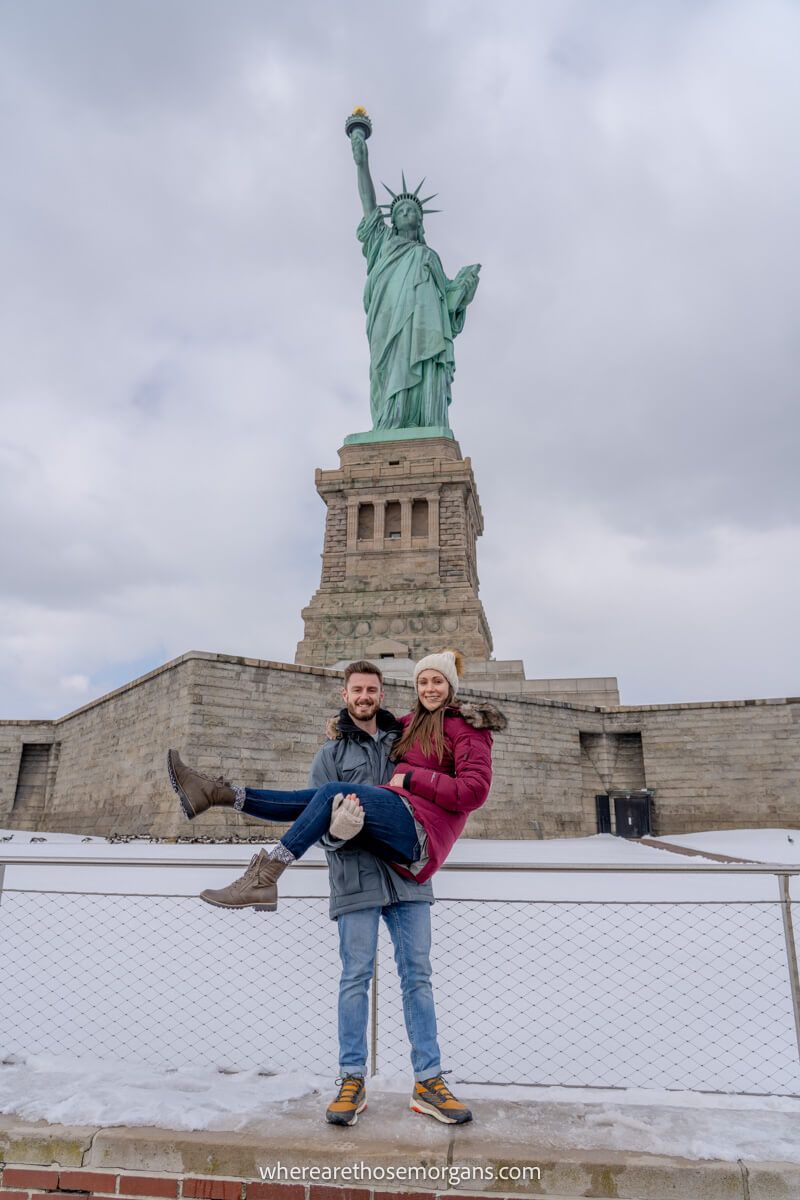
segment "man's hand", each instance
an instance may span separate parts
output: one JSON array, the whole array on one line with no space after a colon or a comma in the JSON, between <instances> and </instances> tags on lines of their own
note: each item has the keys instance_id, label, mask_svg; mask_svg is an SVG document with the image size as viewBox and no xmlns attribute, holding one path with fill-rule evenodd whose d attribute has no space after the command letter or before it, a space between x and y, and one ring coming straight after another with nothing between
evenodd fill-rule
<instances>
[{"instance_id":1,"label":"man's hand","mask_svg":"<svg viewBox=\"0 0 800 1200\"><path fill-rule=\"evenodd\" d=\"M354 132L350 137L354 161L359 168L367 163L368 157L366 142L362 134L358 132Z\"/></svg>"},{"instance_id":2,"label":"man's hand","mask_svg":"<svg viewBox=\"0 0 800 1200\"><path fill-rule=\"evenodd\" d=\"M357 796L353 793L345 796L341 793L337 793L333 800L332 809L332 817L329 829L330 834L337 839L348 840L356 836L362 830L365 818L363 809Z\"/></svg>"}]
</instances>

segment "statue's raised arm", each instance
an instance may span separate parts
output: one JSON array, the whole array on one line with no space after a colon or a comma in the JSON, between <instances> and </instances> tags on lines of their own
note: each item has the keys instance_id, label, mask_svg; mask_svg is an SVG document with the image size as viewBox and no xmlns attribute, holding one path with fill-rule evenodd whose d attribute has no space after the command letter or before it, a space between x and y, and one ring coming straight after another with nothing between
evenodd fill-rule
<instances>
[{"instance_id":1,"label":"statue's raised arm","mask_svg":"<svg viewBox=\"0 0 800 1200\"><path fill-rule=\"evenodd\" d=\"M354 133L351 138L352 151L357 170L358 191L362 204L364 216L369 216L377 206L376 194L369 168L368 151L365 139L360 133Z\"/></svg>"},{"instance_id":2,"label":"statue's raised arm","mask_svg":"<svg viewBox=\"0 0 800 1200\"><path fill-rule=\"evenodd\" d=\"M477 290L480 264L462 268L453 280L446 277L439 256L426 243L423 222L424 214L436 211L424 207L434 196L420 197L422 182L411 192L402 174L402 191L389 193L390 203L378 205L368 162L367 140L372 134L372 122L364 109L357 107L345 123L356 167L363 217L356 232L368 265L364 298L371 363L369 371L373 430L413 429L426 431L426 436L451 436L448 415L455 364L452 341L463 329L466 311ZM389 223L381 210L388 209Z\"/></svg>"},{"instance_id":3,"label":"statue's raised arm","mask_svg":"<svg viewBox=\"0 0 800 1200\"><path fill-rule=\"evenodd\" d=\"M372 123L365 109L358 106L346 120L345 129L350 140L354 160L356 164L359 195L361 199L364 216L368 217L377 207L375 188L370 174L366 139L370 137L372 130Z\"/></svg>"}]
</instances>

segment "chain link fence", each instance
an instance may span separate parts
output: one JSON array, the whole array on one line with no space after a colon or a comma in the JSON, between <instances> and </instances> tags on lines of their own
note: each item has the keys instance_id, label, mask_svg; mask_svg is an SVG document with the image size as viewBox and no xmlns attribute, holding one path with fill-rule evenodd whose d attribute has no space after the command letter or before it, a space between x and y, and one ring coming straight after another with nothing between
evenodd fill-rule
<instances>
[{"instance_id":1,"label":"chain link fence","mask_svg":"<svg viewBox=\"0 0 800 1200\"><path fill-rule=\"evenodd\" d=\"M792 996L780 908L778 903L543 902L503 903L463 901L439 906L435 927L437 1004L444 1058L456 1064L460 1080L503 1083L792 1094L800 1093L800 1070ZM393 1070L403 1064L402 1012L396 980L384 966L379 975L377 1061L379 1068ZM380 963L390 962L391 946L383 945Z\"/></svg>"},{"instance_id":2,"label":"chain link fence","mask_svg":"<svg viewBox=\"0 0 800 1200\"><path fill-rule=\"evenodd\" d=\"M790 874L749 868L772 899L683 899L686 876L699 870L649 867L624 875L628 893L647 892L637 881L656 872L664 899L563 899L565 871L594 884L600 869L561 866L561 887L550 887L541 867L513 870L513 897L498 899L480 869L465 867L458 882L476 898L438 900L432 909L434 983L443 1060L460 1082L691 1090L800 1096L800 984L798 980L797 901L789 898ZM0 1060L17 1054L70 1055L177 1068L192 1064L275 1073L289 1069L332 1075L337 1072L336 1003L339 966L336 927L321 896L288 896L274 915L216 909L183 895L36 890L13 886L10 871L0 897ZM382 925L372 1000L372 1072L406 1074L410 1062L391 944ZM715 887L738 879L727 867L714 866ZM507 874L495 865L492 880Z\"/></svg>"}]
</instances>

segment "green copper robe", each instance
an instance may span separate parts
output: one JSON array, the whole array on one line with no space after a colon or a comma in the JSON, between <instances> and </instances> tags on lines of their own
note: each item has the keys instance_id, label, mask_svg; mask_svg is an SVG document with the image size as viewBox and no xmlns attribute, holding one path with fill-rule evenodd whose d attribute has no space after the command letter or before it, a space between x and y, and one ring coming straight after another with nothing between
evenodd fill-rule
<instances>
[{"instance_id":1,"label":"green copper robe","mask_svg":"<svg viewBox=\"0 0 800 1200\"><path fill-rule=\"evenodd\" d=\"M438 255L423 242L412 241L399 237L377 208L360 222L356 233L368 264L364 298L370 354L371 412L374 430L384 429L441 426L449 428L448 415L455 364L452 339L463 329L466 309L463 284L446 278Z\"/></svg>"}]
</instances>

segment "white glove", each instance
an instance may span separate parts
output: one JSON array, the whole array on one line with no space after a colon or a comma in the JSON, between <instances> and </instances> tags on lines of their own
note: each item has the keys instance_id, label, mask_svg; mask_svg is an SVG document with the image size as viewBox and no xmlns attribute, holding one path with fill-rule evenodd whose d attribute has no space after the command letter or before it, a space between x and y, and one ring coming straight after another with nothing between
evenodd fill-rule
<instances>
[{"instance_id":1,"label":"white glove","mask_svg":"<svg viewBox=\"0 0 800 1200\"><path fill-rule=\"evenodd\" d=\"M332 814L329 830L331 836L343 840L348 840L360 833L363 827L365 818L363 809L356 795L352 794L346 796L342 793L338 793L333 797Z\"/></svg>"}]
</instances>

